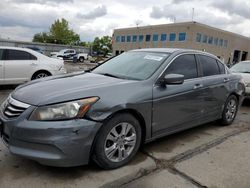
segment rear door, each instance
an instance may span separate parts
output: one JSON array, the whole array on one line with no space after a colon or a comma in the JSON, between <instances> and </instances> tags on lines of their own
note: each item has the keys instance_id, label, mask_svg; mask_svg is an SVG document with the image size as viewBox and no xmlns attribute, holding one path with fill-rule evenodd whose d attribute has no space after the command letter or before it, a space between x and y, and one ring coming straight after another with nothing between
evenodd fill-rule
<instances>
[{"instance_id":1,"label":"rear door","mask_svg":"<svg viewBox=\"0 0 250 188\"><path fill-rule=\"evenodd\" d=\"M216 119L220 117L226 99L227 99L229 84L230 79L228 74L225 73L225 68L224 64L223 64L216 59L212 57L204 55L198 55L199 62L201 66L201 70L203 83L205 94L204 102L205 102L204 120L207 121Z\"/></svg>"},{"instance_id":2,"label":"rear door","mask_svg":"<svg viewBox=\"0 0 250 188\"><path fill-rule=\"evenodd\" d=\"M4 80L4 64L3 57L4 53L3 55L4 50L2 49L0 49L0 84L3 84Z\"/></svg>"},{"instance_id":3,"label":"rear door","mask_svg":"<svg viewBox=\"0 0 250 188\"><path fill-rule=\"evenodd\" d=\"M153 89L153 119L152 128L153 136L157 136L167 134L183 129L193 126L198 125L202 116L203 110L203 100L204 96L202 79L199 78L198 65L194 54L186 54L178 57L170 64L165 72L162 76L169 74L180 74L184 75L185 79L184 83L179 85L167 85L166 87L158 85L155 85Z\"/></svg>"},{"instance_id":4,"label":"rear door","mask_svg":"<svg viewBox=\"0 0 250 188\"><path fill-rule=\"evenodd\" d=\"M5 70L5 83L8 84L16 84L24 82L30 80L34 68L38 65L38 61L36 57L33 55L25 51L21 50L8 49L7 48L4 62Z\"/></svg>"}]
</instances>

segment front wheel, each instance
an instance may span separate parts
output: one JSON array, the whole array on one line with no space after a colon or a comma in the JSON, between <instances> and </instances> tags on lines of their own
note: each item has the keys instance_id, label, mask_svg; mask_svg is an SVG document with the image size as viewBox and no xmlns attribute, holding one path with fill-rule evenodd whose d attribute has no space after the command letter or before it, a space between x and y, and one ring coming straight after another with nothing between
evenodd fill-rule
<instances>
[{"instance_id":1,"label":"front wheel","mask_svg":"<svg viewBox=\"0 0 250 188\"><path fill-rule=\"evenodd\" d=\"M141 128L139 123L137 119L133 116L129 114L119 114L110 119L107 123L104 124L100 131L95 144L94 153L94 161L101 167L105 169L112 169L120 167L126 164L134 157L138 150L141 142Z\"/></svg>"},{"instance_id":2,"label":"front wheel","mask_svg":"<svg viewBox=\"0 0 250 188\"><path fill-rule=\"evenodd\" d=\"M236 116L238 109L238 103L239 105L237 97L234 95L230 95L232 96L229 96L225 104L224 109L222 114L222 118L221 121L223 125L228 125L232 124L232 123L234 120Z\"/></svg>"}]
</instances>

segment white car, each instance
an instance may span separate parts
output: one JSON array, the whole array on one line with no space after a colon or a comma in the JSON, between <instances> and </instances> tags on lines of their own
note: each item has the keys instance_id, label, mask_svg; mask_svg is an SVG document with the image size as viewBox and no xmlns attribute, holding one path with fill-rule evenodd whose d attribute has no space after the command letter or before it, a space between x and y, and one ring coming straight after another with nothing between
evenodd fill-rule
<instances>
[{"instance_id":1,"label":"white car","mask_svg":"<svg viewBox=\"0 0 250 188\"><path fill-rule=\"evenodd\" d=\"M241 75L245 84L246 88L246 96L249 97L250 97L250 61L242 61L232 66L230 69L233 73Z\"/></svg>"},{"instance_id":2,"label":"white car","mask_svg":"<svg viewBox=\"0 0 250 188\"><path fill-rule=\"evenodd\" d=\"M27 48L7 47L0 46L0 85L11 84L19 84L35 79L53 75L58 75L66 73L66 71L64 68L64 64L63 60L50 58L44 55L33 50Z\"/></svg>"},{"instance_id":3,"label":"white car","mask_svg":"<svg viewBox=\"0 0 250 188\"><path fill-rule=\"evenodd\" d=\"M77 53L76 50L72 49L64 49L60 51L56 53L57 52L52 52L51 55L51 57L56 58L60 58L65 60L69 60L73 59L74 56L76 56L78 61L83 62L88 59L88 53L80 52L82 53Z\"/></svg>"}]
</instances>

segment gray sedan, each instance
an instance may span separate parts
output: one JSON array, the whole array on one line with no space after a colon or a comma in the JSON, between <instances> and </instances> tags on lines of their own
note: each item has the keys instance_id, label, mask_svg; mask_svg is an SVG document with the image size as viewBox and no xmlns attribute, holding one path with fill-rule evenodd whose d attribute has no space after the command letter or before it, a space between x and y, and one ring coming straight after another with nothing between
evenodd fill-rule
<instances>
[{"instance_id":1,"label":"gray sedan","mask_svg":"<svg viewBox=\"0 0 250 188\"><path fill-rule=\"evenodd\" d=\"M95 161L99 166L105 169L112 169L120 167L128 163L135 155L141 144L146 143L161 137L215 120L220 120L221 125L229 125L234 121L238 108L242 101L245 89L240 76L231 74L230 70L216 57L210 54L198 51L178 49L141 49L127 52L111 59L94 69L87 72L64 75L65 76L50 77L30 82L18 87L1 106L0 117L1 136L3 141L8 147L11 153L31 159L46 165L67 167L87 164L91 160Z\"/></svg>"}]
</instances>

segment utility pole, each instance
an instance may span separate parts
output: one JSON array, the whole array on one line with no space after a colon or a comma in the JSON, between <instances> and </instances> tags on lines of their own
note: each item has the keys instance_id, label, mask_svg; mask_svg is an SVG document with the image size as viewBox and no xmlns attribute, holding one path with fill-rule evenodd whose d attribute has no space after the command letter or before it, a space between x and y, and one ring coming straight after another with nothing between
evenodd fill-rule
<instances>
[{"instance_id":1,"label":"utility pole","mask_svg":"<svg viewBox=\"0 0 250 188\"><path fill-rule=\"evenodd\" d=\"M194 20L194 8L192 8L192 23Z\"/></svg>"}]
</instances>

